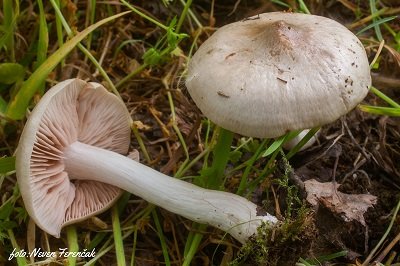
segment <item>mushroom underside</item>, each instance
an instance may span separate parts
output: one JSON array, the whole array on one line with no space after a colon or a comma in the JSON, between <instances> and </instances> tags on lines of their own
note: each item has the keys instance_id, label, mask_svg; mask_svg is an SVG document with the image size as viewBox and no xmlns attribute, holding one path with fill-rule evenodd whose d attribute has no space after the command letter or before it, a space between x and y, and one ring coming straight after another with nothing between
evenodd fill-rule
<instances>
[{"instance_id":1,"label":"mushroom underside","mask_svg":"<svg viewBox=\"0 0 400 266\"><path fill-rule=\"evenodd\" d=\"M68 81L65 88L53 88L50 93L46 94L32 113L24 129L21 139L27 141L18 148L18 153L25 154L24 158L17 155L17 174L22 194L27 209L38 225L53 235L58 236L63 225L82 220L103 210L112 204L122 193L121 189L110 185L95 181L76 180L65 171L63 152L65 148L77 141L123 154L127 153L129 147L130 135L128 115L124 105L119 99L105 90L102 86L98 86L76 79ZM30 154L29 161L24 161L26 154Z\"/></svg>"}]
</instances>

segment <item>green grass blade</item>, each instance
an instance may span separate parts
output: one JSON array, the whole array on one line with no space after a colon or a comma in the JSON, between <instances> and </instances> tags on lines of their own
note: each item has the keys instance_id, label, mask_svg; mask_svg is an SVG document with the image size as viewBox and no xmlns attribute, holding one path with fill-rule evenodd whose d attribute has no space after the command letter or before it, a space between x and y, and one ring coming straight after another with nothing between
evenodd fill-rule
<instances>
[{"instance_id":1,"label":"green grass blade","mask_svg":"<svg viewBox=\"0 0 400 266\"><path fill-rule=\"evenodd\" d=\"M367 105L359 105L359 107L362 111L380 115L395 116L397 117L400 116L400 108L386 107L379 107Z\"/></svg>"},{"instance_id":2,"label":"green grass blade","mask_svg":"<svg viewBox=\"0 0 400 266\"><path fill-rule=\"evenodd\" d=\"M191 242L186 254L185 255L184 260L182 264L182 266L189 266L193 264L191 263L197 251L203 237L203 234L201 233L194 233L194 235ZM199 231L197 232L202 232L206 230L207 229L207 225L201 224L199 224L196 229Z\"/></svg>"},{"instance_id":3,"label":"green grass blade","mask_svg":"<svg viewBox=\"0 0 400 266\"><path fill-rule=\"evenodd\" d=\"M105 232L98 232L93 238L90 242L87 247L87 250L92 250L96 248L104 239L107 235Z\"/></svg>"},{"instance_id":4,"label":"green grass blade","mask_svg":"<svg viewBox=\"0 0 400 266\"><path fill-rule=\"evenodd\" d=\"M59 16L55 16L56 27L57 37L58 46L61 47L64 43L63 29L61 20ZM56 3L59 8L62 8L61 2L60 0L56 0ZM61 63L62 68L65 64L65 60L64 58L61 62Z\"/></svg>"},{"instance_id":5,"label":"green grass blade","mask_svg":"<svg viewBox=\"0 0 400 266\"><path fill-rule=\"evenodd\" d=\"M43 82L51 72L70 51L81 41L90 33L96 29L104 24L122 16L130 12L128 11L104 19L90 26L75 36L67 42L50 56L47 59L25 82L15 97L10 103L7 109L6 114L9 118L17 120L23 118L26 110L31 100L38 88L37 86Z\"/></svg>"},{"instance_id":6,"label":"green grass blade","mask_svg":"<svg viewBox=\"0 0 400 266\"><path fill-rule=\"evenodd\" d=\"M135 69L130 73L120 80L115 86L116 88L120 88L125 82L129 80L134 76L142 72L142 71L148 67L149 66L145 63L144 63Z\"/></svg>"},{"instance_id":7,"label":"green grass blade","mask_svg":"<svg viewBox=\"0 0 400 266\"><path fill-rule=\"evenodd\" d=\"M392 213L393 213L392 219L386 229L386 230L379 241L371 251L370 251L368 256L362 264L362 266L367 266L375 255L378 250L382 248L382 246L385 242L389 234L392 229L394 224L397 226L398 222L397 221L398 214L400 210L400 199L397 203L397 204Z\"/></svg>"},{"instance_id":8,"label":"green grass blade","mask_svg":"<svg viewBox=\"0 0 400 266\"><path fill-rule=\"evenodd\" d=\"M191 247L195 234L194 230L190 230L188 236L187 235L184 249L184 254L183 254L186 259L187 254L189 254L189 249L190 251ZM196 229L194 228L200 224L194 222L192 224L192 229Z\"/></svg>"},{"instance_id":9,"label":"green grass blade","mask_svg":"<svg viewBox=\"0 0 400 266\"><path fill-rule=\"evenodd\" d=\"M168 247L166 243L162 228L160 223L156 209L153 209L152 213L153 219L154 220L157 231L161 246L163 255L164 257L164 261L165 265L170 266L171 264L169 256Z\"/></svg>"},{"instance_id":10,"label":"green grass blade","mask_svg":"<svg viewBox=\"0 0 400 266\"><path fill-rule=\"evenodd\" d=\"M67 227L67 232L68 250L70 252L78 252L79 250L78 239L77 234L77 230L75 226L73 225L71 225ZM77 257L73 256L68 256L68 260L67 258L68 264L70 266L74 266L76 265Z\"/></svg>"},{"instance_id":11,"label":"green grass blade","mask_svg":"<svg viewBox=\"0 0 400 266\"><path fill-rule=\"evenodd\" d=\"M371 24L362 29L355 34L358 35L359 35L364 32L372 28L380 27L379 26L379 25L390 21L395 19L399 17L397 16L391 16L389 17L383 18L375 21Z\"/></svg>"},{"instance_id":12,"label":"green grass blade","mask_svg":"<svg viewBox=\"0 0 400 266\"><path fill-rule=\"evenodd\" d=\"M296 147L294 147L290 150L286 156L287 159L289 159L297 153L317 132L321 128L317 127L312 129L300 140L301 141L294 146Z\"/></svg>"},{"instance_id":13,"label":"green grass blade","mask_svg":"<svg viewBox=\"0 0 400 266\"><path fill-rule=\"evenodd\" d=\"M13 231L14 230L10 229L8 230L7 230L9 238L10 241L14 249L15 247L17 253L18 252L21 250L18 244ZM23 256L19 256L15 258L18 266L26 266L28 265L25 257Z\"/></svg>"},{"instance_id":14,"label":"green grass blade","mask_svg":"<svg viewBox=\"0 0 400 266\"><path fill-rule=\"evenodd\" d=\"M177 24L176 29L176 33L178 33L179 32L186 17L190 7L192 3L192 0L188 0L184 6L184 8L180 15L180 17Z\"/></svg>"},{"instance_id":15,"label":"green grass blade","mask_svg":"<svg viewBox=\"0 0 400 266\"><path fill-rule=\"evenodd\" d=\"M245 197L249 197L259 184L273 172L275 168L275 160L278 154L279 152L280 154L281 149L276 149L270 156L268 161L265 165L264 169L259 173L257 178L251 181L247 186L247 191L248 191Z\"/></svg>"},{"instance_id":16,"label":"green grass blade","mask_svg":"<svg viewBox=\"0 0 400 266\"><path fill-rule=\"evenodd\" d=\"M48 31L45 13L42 0L37 0L38 5L39 9L39 38L38 42L37 59L37 63L38 67L41 63L43 63L47 57L48 41Z\"/></svg>"},{"instance_id":17,"label":"green grass blade","mask_svg":"<svg viewBox=\"0 0 400 266\"><path fill-rule=\"evenodd\" d=\"M370 90L373 93L390 105L393 107L398 108L400 108L400 104L399 104L393 100L388 96L386 95L382 92L374 87L371 87Z\"/></svg>"},{"instance_id":18,"label":"green grass blade","mask_svg":"<svg viewBox=\"0 0 400 266\"><path fill-rule=\"evenodd\" d=\"M138 228L136 225L134 228L133 244L132 248L131 261L130 265L132 266L136 265L135 262L136 249L137 243Z\"/></svg>"},{"instance_id":19,"label":"green grass blade","mask_svg":"<svg viewBox=\"0 0 400 266\"><path fill-rule=\"evenodd\" d=\"M38 0L37 2L39 7L39 37L37 51L37 59L36 66L38 67L46 60L47 56L48 44L49 40L47 24L42 0ZM43 81L38 87L38 90L42 96L43 92L44 94L45 86L45 82Z\"/></svg>"},{"instance_id":20,"label":"green grass blade","mask_svg":"<svg viewBox=\"0 0 400 266\"><path fill-rule=\"evenodd\" d=\"M107 82L112 91L120 98L121 98L121 96L106 72L100 64L88 49L80 43L78 43L77 46L93 64L97 69L99 72ZM70 38L71 38L75 35L74 34L72 30L68 24L55 0L50 0L51 3L56 13L56 17L58 17L65 30ZM89 38L91 33L86 37Z\"/></svg>"},{"instance_id":21,"label":"green grass blade","mask_svg":"<svg viewBox=\"0 0 400 266\"><path fill-rule=\"evenodd\" d=\"M15 169L15 157L2 157L4 158L0 158L0 174L5 174L11 171L14 171Z\"/></svg>"},{"instance_id":22,"label":"green grass blade","mask_svg":"<svg viewBox=\"0 0 400 266\"><path fill-rule=\"evenodd\" d=\"M231 146L233 141L234 133L230 131L217 126L215 128L214 135L217 140L215 145L212 151L213 156L212 163L210 167L204 167L199 180L206 185L204 186L211 189L223 189L224 177L224 172L230 157ZM193 233L191 232L188 237L185 244L184 255L185 256L183 265L190 265L193 258L197 250L203 236L202 233ZM191 228L198 228L197 232L202 232L206 230L207 226L208 225L193 223Z\"/></svg>"},{"instance_id":23,"label":"green grass blade","mask_svg":"<svg viewBox=\"0 0 400 266\"><path fill-rule=\"evenodd\" d=\"M13 2L12 0L3 0L3 18L4 32L5 32L2 38L2 46L5 46L5 48L10 55L10 59L11 61L15 61L14 43L14 33L16 21L16 16L14 15Z\"/></svg>"},{"instance_id":24,"label":"green grass blade","mask_svg":"<svg viewBox=\"0 0 400 266\"><path fill-rule=\"evenodd\" d=\"M315 266L309 263L305 260L303 258L299 258L299 260L297 264L296 262L296 266Z\"/></svg>"},{"instance_id":25,"label":"green grass blade","mask_svg":"<svg viewBox=\"0 0 400 266\"><path fill-rule=\"evenodd\" d=\"M239 185L238 189L236 193L236 194L241 195L242 195L247 187L248 183L248 177L250 174L251 170L254 166L254 164L259 157L262 152L264 148L267 144L268 143L268 139L264 139L255 152L248 162L246 167L244 171L243 172Z\"/></svg>"},{"instance_id":26,"label":"green grass blade","mask_svg":"<svg viewBox=\"0 0 400 266\"><path fill-rule=\"evenodd\" d=\"M147 20L151 22L161 28L167 31L168 29L168 27L163 24L155 19L147 15L136 8L128 2L124 0L121 0L121 1L124 5L130 9L135 13Z\"/></svg>"},{"instance_id":27,"label":"green grass blade","mask_svg":"<svg viewBox=\"0 0 400 266\"><path fill-rule=\"evenodd\" d=\"M96 0L90 0L89 4L90 10L90 16L89 20L90 24L93 24L95 20L96 10ZM92 40L93 35L91 34L90 34L87 39L87 41L86 45L88 50L90 50L91 46Z\"/></svg>"},{"instance_id":28,"label":"green grass blade","mask_svg":"<svg viewBox=\"0 0 400 266\"><path fill-rule=\"evenodd\" d=\"M289 7L291 6L286 3L282 1L278 0L271 0L272 3L280 5L286 8L291 8Z\"/></svg>"},{"instance_id":29,"label":"green grass blade","mask_svg":"<svg viewBox=\"0 0 400 266\"><path fill-rule=\"evenodd\" d=\"M268 156L274 152L281 147L284 142L286 138L286 135L284 135L275 140L267 149L262 156L264 157Z\"/></svg>"},{"instance_id":30,"label":"green grass blade","mask_svg":"<svg viewBox=\"0 0 400 266\"><path fill-rule=\"evenodd\" d=\"M119 217L118 206L114 205L112 209L112 220L113 232L115 248L116 253L117 265L120 266L126 266L124 248L121 230L121 226Z\"/></svg>"},{"instance_id":31,"label":"green grass blade","mask_svg":"<svg viewBox=\"0 0 400 266\"><path fill-rule=\"evenodd\" d=\"M369 2L371 13L374 17L373 18L373 24L372 24L375 30L376 34L378 40L381 41L383 40L383 37L380 29L379 24L376 24L377 21L375 16L374 16L378 11L376 7L376 1L374 0L369 0Z\"/></svg>"},{"instance_id":32,"label":"green grass blade","mask_svg":"<svg viewBox=\"0 0 400 266\"><path fill-rule=\"evenodd\" d=\"M346 256L348 253L349 252L344 250L342 251L341 251L331 254L320 256L319 257L315 259L311 259L303 260L303 262L306 262L313 265L319 265L324 262L327 262L333 260L337 258Z\"/></svg>"},{"instance_id":33,"label":"green grass blade","mask_svg":"<svg viewBox=\"0 0 400 266\"><path fill-rule=\"evenodd\" d=\"M284 142L289 141L297 136L300 132L300 130L294 130L280 137L273 142L267 149L262 156L265 157L270 155L280 148Z\"/></svg>"},{"instance_id":34,"label":"green grass blade","mask_svg":"<svg viewBox=\"0 0 400 266\"><path fill-rule=\"evenodd\" d=\"M212 164L209 170L206 183L207 183L207 187L211 189L215 189L219 190L219 189L223 188L224 176L224 172L229 159L230 151L233 139L234 133L226 129L220 128L217 142L213 150L213 159Z\"/></svg>"},{"instance_id":35,"label":"green grass blade","mask_svg":"<svg viewBox=\"0 0 400 266\"><path fill-rule=\"evenodd\" d=\"M311 13L308 8L306 4L305 4L303 0L298 0L300 8L301 11L306 14L311 14Z\"/></svg>"}]
</instances>

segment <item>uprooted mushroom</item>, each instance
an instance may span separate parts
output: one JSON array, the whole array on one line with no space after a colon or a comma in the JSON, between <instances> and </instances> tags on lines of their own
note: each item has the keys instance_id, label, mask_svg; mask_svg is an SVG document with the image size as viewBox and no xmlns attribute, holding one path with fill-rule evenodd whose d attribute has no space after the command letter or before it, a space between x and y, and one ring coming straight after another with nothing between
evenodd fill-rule
<instances>
[{"instance_id":1,"label":"uprooted mushroom","mask_svg":"<svg viewBox=\"0 0 400 266\"><path fill-rule=\"evenodd\" d=\"M268 214L258 215L257 206L243 197L230 193L205 189L166 175L124 156L128 151L130 140L130 116L122 101L98 84L85 82L78 79L62 81L47 92L32 112L24 128L17 151L17 178L27 211L39 227L50 234L59 238L61 227L79 221L102 211L113 203L123 189L169 211L176 213L197 222L212 225L225 231L243 243L250 237L263 222L276 223L276 218Z\"/></svg>"}]
</instances>

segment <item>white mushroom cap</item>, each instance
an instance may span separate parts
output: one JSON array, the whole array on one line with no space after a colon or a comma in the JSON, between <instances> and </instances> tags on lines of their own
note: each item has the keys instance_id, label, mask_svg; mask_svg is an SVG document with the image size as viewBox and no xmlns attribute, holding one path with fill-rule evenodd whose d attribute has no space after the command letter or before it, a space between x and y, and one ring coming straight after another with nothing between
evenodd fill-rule
<instances>
[{"instance_id":1,"label":"white mushroom cap","mask_svg":"<svg viewBox=\"0 0 400 266\"><path fill-rule=\"evenodd\" d=\"M320 126L334 121L354 108L366 95L371 84L369 64L364 47L354 34L336 21L323 17L303 14L275 12L263 14L224 26L218 30L206 41L201 46L190 61L186 83L188 90L196 104L204 114L219 126L243 135L255 137L278 137L290 131Z\"/></svg>"},{"instance_id":2,"label":"white mushroom cap","mask_svg":"<svg viewBox=\"0 0 400 266\"><path fill-rule=\"evenodd\" d=\"M19 187L27 210L38 226L53 235L58 237L61 229L64 225L79 221L104 210L115 202L122 191L117 187L96 181L76 180L66 172L63 157L64 148L77 141L123 154L128 152L130 140L129 114L121 100L109 92L99 84L86 82L78 79L71 79L59 83L45 94L39 103L32 112L26 124L22 133L16 155L16 169Z\"/></svg>"}]
</instances>

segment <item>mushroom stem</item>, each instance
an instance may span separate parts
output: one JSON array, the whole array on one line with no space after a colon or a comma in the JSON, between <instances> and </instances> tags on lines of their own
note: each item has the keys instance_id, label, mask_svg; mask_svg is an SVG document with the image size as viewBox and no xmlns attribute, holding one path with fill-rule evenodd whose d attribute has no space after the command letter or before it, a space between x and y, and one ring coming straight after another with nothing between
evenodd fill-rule
<instances>
[{"instance_id":1,"label":"mushroom stem","mask_svg":"<svg viewBox=\"0 0 400 266\"><path fill-rule=\"evenodd\" d=\"M214 226L227 232L243 244L249 237L257 232L257 228L264 222L276 223L277 219L270 214L262 215L257 215L257 205L238 195L226 192L205 189L166 175L117 153L82 143L77 141L72 144L64 150L65 171L69 173L71 178L88 179L114 185L144 199L149 202L194 221Z\"/></svg>"}]
</instances>

